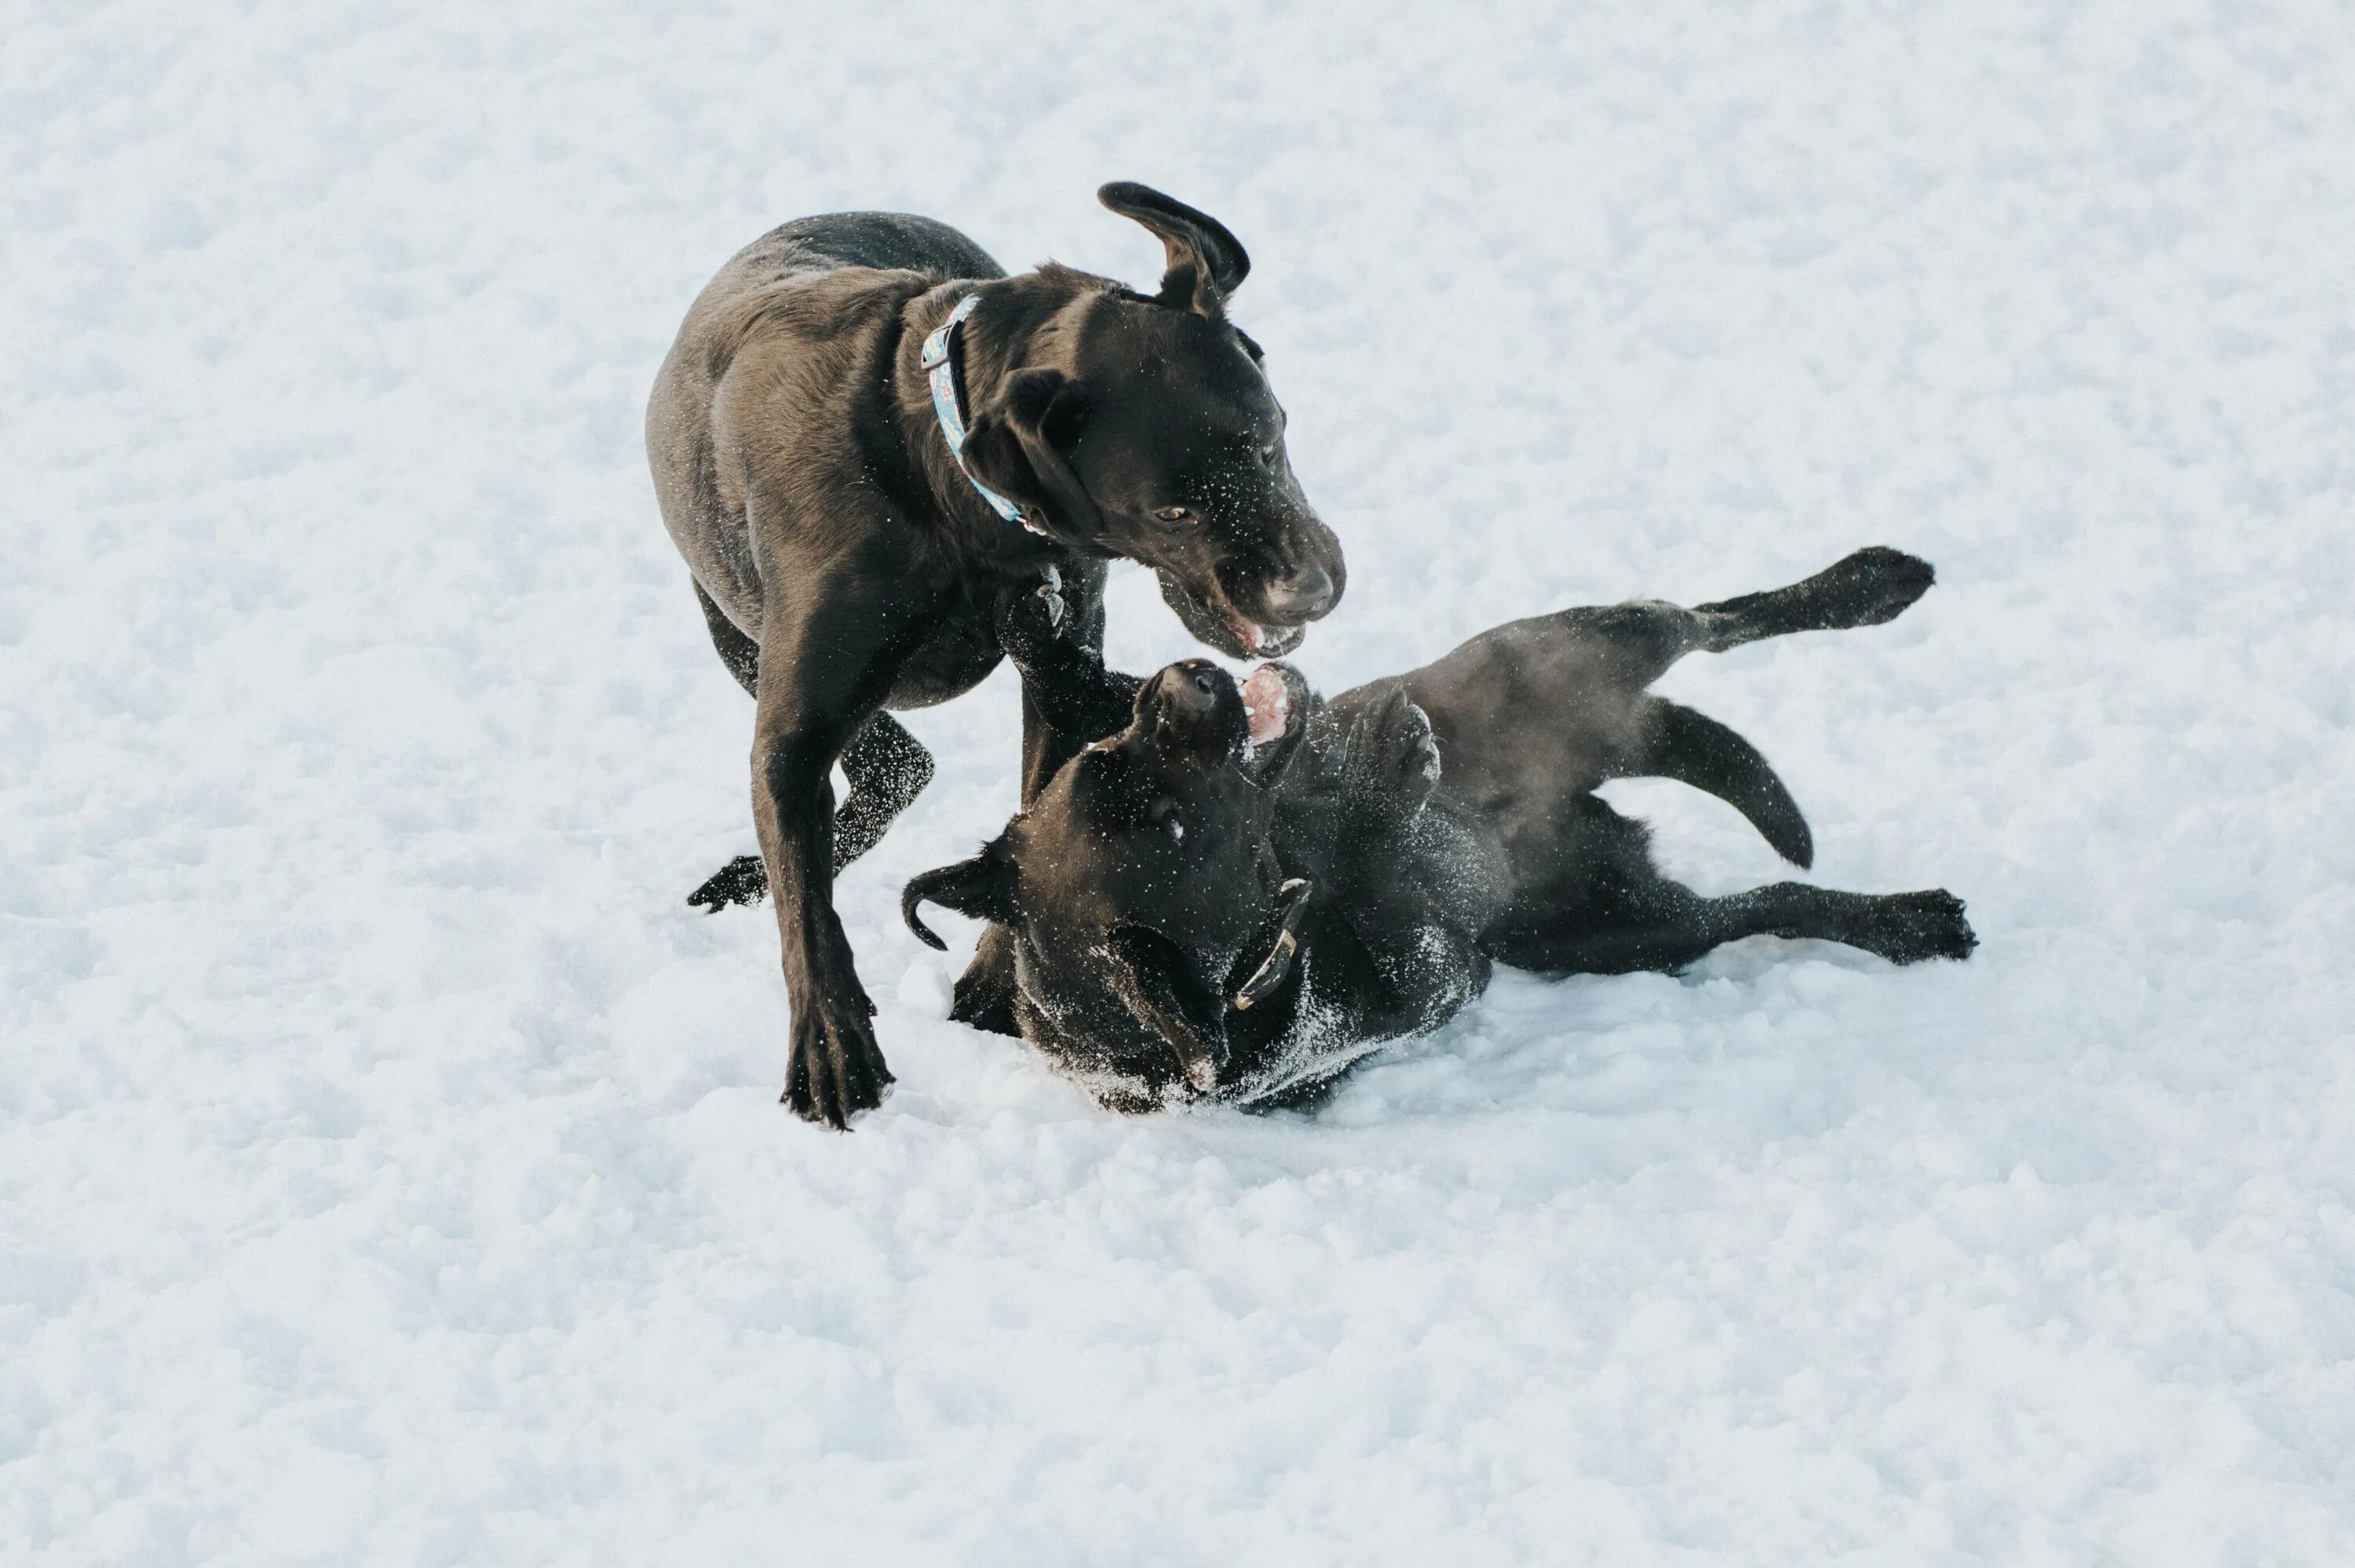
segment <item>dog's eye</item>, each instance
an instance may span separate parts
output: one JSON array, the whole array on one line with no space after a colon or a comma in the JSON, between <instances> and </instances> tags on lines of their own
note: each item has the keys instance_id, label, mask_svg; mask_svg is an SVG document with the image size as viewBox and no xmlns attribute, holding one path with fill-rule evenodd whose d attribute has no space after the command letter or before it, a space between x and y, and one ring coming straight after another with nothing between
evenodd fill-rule
<instances>
[{"instance_id":1,"label":"dog's eye","mask_svg":"<svg viewBox=\"0 0 2355 1568\"><path fill-rule=\"evenodd\" d=\"M1281 443L1277 441L1269 443L1258 450L1258 457L1263 465L1272 468L1277 463Z\"/></svg>"},{"instance_id":2,"label":"dog's eye","mask_svg":"<svg viewBox=\"0 0 2355 1568\"><path fill-rule=\"evenodd\" d=\"M1194 520L1195 514L1188 508L1182 506L1168 506L1156 509L1153 514L1156 518L1165 524L1172 525L1182 525Z\"/></svg>"}]
</instances>

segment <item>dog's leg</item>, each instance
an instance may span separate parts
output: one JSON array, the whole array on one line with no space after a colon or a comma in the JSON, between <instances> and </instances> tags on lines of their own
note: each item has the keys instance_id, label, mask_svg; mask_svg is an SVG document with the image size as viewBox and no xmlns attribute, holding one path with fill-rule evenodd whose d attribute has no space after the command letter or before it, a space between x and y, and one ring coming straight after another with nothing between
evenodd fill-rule
<instances>
[{"instance_id":1,"label":"dog's leg","mask_svg":"<svg viewBox=\"0 0 2355 1568\"><path fill-rule=\"evenodd\" d=\"M769 890L765 867L757 854L736 856L703 882L687 898L689 906L715 911L730 906L756 904L766 897ZM758 696L758 645L733 624L698 581L693 585L715 648L724 666L750 695Z\"/></svg>"},{"instance_id":2,"label":"dog's leg","mask_svg":"<svg viewBox=\"0 0 2355 1568\"><path fill-rule=\"evenodd\" d=\"M842 753L840 762L849 786L849 795L837 814L834 835L834 872L837 874L879 841L892 821L931 781L935 770L932 758L916 738L888 713L878 711L868 718Z\"/></svg>"},{"instance_id":3,"label":"dog's leg","mask_svg":"<svg viewBox=\"0 0 2355 1568\"><path fill-rule=\"evenodd\" d=\"M689 906L715 912L729 906L759 904L769 895L769 884L765 865L759 855L735 856L704 881L687 899Z\"/></svg>"},{"instance_id":4,"label":"dog's leg","mask_svg":"<svg viewBox=\"0 0 2355 1568\"><path fill-rule=\"evenodd\" d=\"M1721 652L1763 639L1809 630L1845 630L1885 623L1913 603L1931 587L1935 575L1928 563L1892 549L1878 546L1859 550L1810 578L1787 587L1689 608L1657 599L1566 609L1551 619L1556 627L1603 650L1612 676L1631 690L1641 690L1690 652Z\"/></svg>"},{"instance_id":5,"label":"dog's leg","mask_svg":"<svg viewBox=\"0 0 2355 1568\"><path fill-rule=\"evenodd\" d=\"M1663 699L1649 699L1646 709L1648 741L1637 758L1618 771L1621 777L1663 777L1710 793L1734 806L1785 860L1805 869L1812 861L1812 834L1796 803L1766 760L1744 737L1714 719Z\"/></svg>"},{"instance_id":6,"label":"dog's leg","mask_svg":"<svg viewBox=\"0 0 2355 1568\"><path fill-rule=\"evenodd\" d=\"M1105 670L1103 662L1104 563L1079 561L1061 569L1060 620L1047 623L1044 603L1027 588L1000 608L998 626L1001 641L1024 676L1022 803L1026 808L1061 766L1087 744L1126 725L1137 679ZM988 1032L1016 1036L1014 950L1010 933L995 924L985 927L969 965L954 986L950 1018Z\"/></svg>"},{"instance_id":7,"label":"dog's leg","mask_svg":"<svg viewBox=\"0 0 2355 1568\"><path fill-rule=\"evenodd\" d=\"M1646 686L1689 652L1721 652L1759 640L1808 630L1846 630L1885 623L1919 599L1934 581L1934 571L1927 562L1881 546L1853 553L1825 570L1795 585L1689 608L1657 599L1562 610L1555 619L1561 628L1607 648L1616 675L1637 688Z\"/></svg>"},{"instance_id":8,"label":"dog's leg","mask_svg":"<svg viewBox=\"0 0 2355 1568\"><path fill-rule=\"evenodd\" d=\"M879 1103L891 1076L871 1031L872 1009L832 903L835 799L829 774L843 747L866 721L896 674L887 651L904 636L907 607L878 601L890 588L847 573L840 580L803 582L781 600L762 630L761 686L751 758L755 821L773 893L791 1011L789 1061L783 1099L799 1116L838 1128Z\"/></svg>"},{"instance_id":9,"label":"dog's leg","mask_svg":"<svg viewBox=\"0 0 2355 1568\"><path fill-rule=\"evenodd\" d=\"M972 959L954 985L949 1018L986 1032L1019 1037L1020 1032L1014 1007L1016 987L1014 946L1011 932L994 924L984 927Z\"/></svg>"},{"instance_id":10,"label":"dog's leg","mask_svg":"<svg viewBox=\"0 0 2355 1568\"><path fill-rule=\"evenodd\" d=\"M1059 596L1065 608L1053 637L1060 645L1054 681L1064 689L1057 703L1042 705L1042 694L1024 681L1022 804L1027 807L1065 762L1089 743L1124 727L1140 680L1105 669L1103 660L1106 564L1099 561L1077 561L1063 568ZM1108 727L1096 728L1108 718Z\"/></svg>"},{"instance_id":11,"label":"dog's leg","mask_svg":"<svg viewBox=\"0 0 2355 1568\"><path fill-rule=\"evenodd\" d=\"M1650 857L1647 829L1587 795L1563 830L1559 860L1543 884L1523 888L1513 905L1480 938L1483 948L1504 963L1549 973L1614 973L1679 969L1724 943L1754 934L1831 940L1870 950L1901 964L1935 957L1963 958L1977 945L1960 901L1942 889L1877 896L1784 882L1723 898L1705 898L1659 874Z\"/></svg>"},{"instance_id":12,"label":"dog's leg","mask_svg":"<svg viewBox=\"0 0 2355 1568\"><path fill-rule=\"evenodd\" d=\"M698 580L693 585L714 645L722 662L747 694L758 697L759 646L731 622Z\"/></svg>"},{"instance_id":13,"label":"dog's leg","mask_svg":"<svg viewBox=\"0 0 2355 1568\"><path fill-rule=\"evenodd\" d=\"M1665 878L1618 912L1616 918L1550 938L1535 967L1559 973L1617 973L1680 969L1723 943L1755 935L1828 940L1870 951L1901 965L1935 958L1963 959L1977 945L1961 900L1944 889L1890 895L1870 895L1782 882L1722 898L1704 898Z\"/></svg>"},{"instance_id":14,"label":"dog's leg","mask_svg":"<svg viewBox=\"0 0 2355 1568\"><path fill-rule=\"evenodd\" d=\"M1694 607L1691 612L1703 621L1707 633L1700 646L1720 652L1755 640L1808 630L1846 630L1887 623L1920 599L1934 582L1934 570L1926 561L1884 546L1873 546L1855 552L1824 571L1795 585Z\"/></svg>"},{"instance_id":15,"label":"dog's leg","mask_svg":"<svg viewBox=\"0 0 2355 1568\"><path fill-rule=\"evenodd\" d=\"M1017 587L1002 595L995 614L995 629L1000 648L1021 676L1026 716L1026 759L1033 736L1050 737L1040 755L1041 776L1026 786L1025 803L1063 761L1083 746L1123 730L1130 721L1140 678L1108 670L1102 656L1103 609L1100 593L1075 609L1069 590L1046 582L1035 587Z\"/></svg>"},{"instance_id":16,"label":"dog's leg","mask_svg":"<svg viewBox=\"0 0 2355 1568\"><path fill-rule=\"evenodd\" d=\"M1920 598L1934 578L1929 564L1894 550L1877 546L1856 552L1823 572L1793 586L1690 608L1656 600L1563 611L1553 622L1590 660L1584 711L1593 715L1613 713L1612 699L1626 704L1632 725L1596 725L1592 749L1597 779L1664 776L1706 790L1736 806L1784 857L1803 867L1812 863L1812 835L1787 789L1751 743L1728 727L1692 711L1644 694L1652 682L1689 652L1721 652L1765 638L1806 630L1848 629L1887 622Z\"/></svg>"},{"instance_id":17,"label":"dog's leg","mask_svg":"<svg viewBox=\"0 0 2355 1568\"><path fill-rule=\"evenodd\" d=\"M1496 945L1504 961L1546 972L1606 974L1680 969L1724 943L1756 935L1828 940L1870 951L1901 965L1934 958L1965 959L1977 944L1960 899L1942 889L1891 895L1868 895L1784 882L1719 898L1705 898L1664 877L1645 885L1618 888L1551 932Z\"/></svg>"},{"instance_id":18,"label":"dog's leg","mask_svg":"<svg viewBox=\"0 0 2355 1568\"><path fill-rule=\"evenodd\" d=\"M837 874L879 840L890 823L930 782L935 768L930 754L895 718L879 710L855 736L839 758L851 789L836 818L833 866ZM736 856L703 883L687 898L688 905L715 911L728 906L758 904L770 894L765 866L760 855ZM698 582L695 589L721 662L748 693L758 698L758 646L735 627Z\"/></svg>"}]
</instances>

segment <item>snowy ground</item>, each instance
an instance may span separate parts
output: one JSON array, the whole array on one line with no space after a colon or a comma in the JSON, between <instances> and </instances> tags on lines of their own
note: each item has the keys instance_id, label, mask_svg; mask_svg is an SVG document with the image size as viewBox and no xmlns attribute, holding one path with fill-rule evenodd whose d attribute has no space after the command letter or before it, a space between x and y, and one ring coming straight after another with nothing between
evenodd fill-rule
<instances>
[{"instance_id":1,"label":"snowy ground","mask_svg":"<svg viewBox=\"0 0 2355 1568\"><path fill-rule=\"evenodd\" d=\"M1427 7L871 5L203 6L16 1L0 24L0 1558L13 1563L2343 1563L2355 1560L2355 21L2331 4ZM955 968L898 928L897 885L993 831L1013 802L1013 695L1005 682L913 720L943 777L840 894L900 1089L847 1139L778 1108L786 1009L766 913L696 916L681 896L749 834L746 702L712 657L644 474L641 399L687 301L731 249L783 217L859 205L948 217L1017 267L1051 256L1150 282L1158 251L1090 196L1106 177L1154 182L1227 219L1257 261L1236 313L1268 347L1303 479L1349 551L1351 594L1301 661L1328 688L1420 660L1509 615L1638 593L1700 599L1781 583L1876 540L1933 557L1943 585L1895 626L1689 661L1667 687L1758 739L1811 811L1826 884L1962 892L1986 944L1972 963L1900 971L1842 948L1750 941L1676 979L1506 980L1445 1033L1386 1056L1317 1117L1111 1118L1022 1051L942 1021ZM1721 805L1657 784L1613 790L1657 821L1669 864L1714 891L1774 876L1767 850ZM1116 582L1113 652L1136 668L1184 651L1148 579Z\"/></svg>"}]
</instances>

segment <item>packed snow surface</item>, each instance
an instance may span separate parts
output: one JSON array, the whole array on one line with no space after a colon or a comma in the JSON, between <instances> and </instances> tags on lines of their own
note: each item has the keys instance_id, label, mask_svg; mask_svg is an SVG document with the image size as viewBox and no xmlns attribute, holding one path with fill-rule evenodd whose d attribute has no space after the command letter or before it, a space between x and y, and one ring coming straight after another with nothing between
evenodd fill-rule
<instances>
[{"instance_id":1,"label":"packed snow surface","mask_svg":"<svg viewBox=\"0 0 2355 1568\"><path fill-rule=\"evenodd\" d=\"M0 30L0 1559L12 1563L2295 1563L2355 1562L2355 25L2333 4L1361 5L202 5L17 0ZM1235 313L1267 347L1304 483L1348 550L1349 594L1298 659L1327 690L1419 662L1508 617L1639 594L1698 600L1781 584L1876 541L1934 559L1941 585L1896 624L1688 660L1663 688L1757 740L1810 811L1827 885L1960 892L1985 943L1971 962L1902 970L1834 946L1744 941L1678 977L1499 981L1444 1033L1385 1053L1317 1115L1111 1117L1020 1046L943 1021L955 970L898 927L898 885L994 832L1016 799L1011 681L911 717L941 777L838 893L899 1092L847 1137L781 1110L786 1004L767 911L690 912L683 895L750 844L747 702L714 658L644 471L641 401L687 301L736 247L793 215L878 207L945 217L1018 268L1051 257L1151 285L1159 249L1091 197L1113 177L1146 179L1229 222L1256 261ZM1655 821L1669 868L1713 892L1782 874L1730 808L1655 783L1610 790ZM1133 670L1191 651L1143 572L1114 580L1112 652Z\"/></svg>"}]
</instances>

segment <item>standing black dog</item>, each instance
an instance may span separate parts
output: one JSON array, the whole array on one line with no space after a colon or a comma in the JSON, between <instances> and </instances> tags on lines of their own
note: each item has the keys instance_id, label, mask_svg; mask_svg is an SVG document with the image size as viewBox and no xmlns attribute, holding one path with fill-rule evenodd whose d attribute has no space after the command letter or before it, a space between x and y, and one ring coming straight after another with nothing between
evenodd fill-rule
<instances>
[{"instance_id":1,"label":"standing black dog","mask_svg":"<svg viewBox=\"0 0 2355 1568\"><path fill-rule=\"evenodd\" d=\"M902 909L917 935L940 946L915 913L929 899L1013 933L1021 1031L1114 1106L1140 1109L1188 1093L1262 1104L1300 1097L1383 1041L1433 1027L1482 991L1494 960L1552 975L1675 969L1734 938L1756 934L1828 938L1902 962L1966 955L1977 943L1958 899L1942 890L1871 896L1785 882L1728 897L1702 898L1655 870L1646 829L1593 794L1604 780L1635 775L1676 779L1729 800L1792 863L1808 864L1812 840L1797 807L1763 757L1732 729L1646 690L1678 657L1798 631L1875 626L1902 613L1933 583L1927 563L1874 547L1796 586L1689 609L1653 600L1567 610L1494 629L1423 669L1373 682L1321 705L1288 666L1264 664L1243 688L1207 660L1175 663L1139 687L1124 713L1096 654L1058 636L1038 606L1010 602L1002 635L1049 721L1095 736L979 855L909 883Z\"/></svg>"},{"instance_id":2,"label":"standing black dog","mask_svg":"<svg viewBox=\"0 0 2355 1568\"><path fill-rule=\"evenodd\" d=\"M724 867L690 901L714 907L774 892L793 1022L785 1099L802 1116L842 1128L891 1081L831 897L834 873L871 845L932 776L931 758L885 710L929 705L970 689L999 662L994 620L1002 601L1058 580L1078 645L1101 647L1104 563L1122 556L1156 567L1166 597L1195 636L1236 656L1287 651L1340 598L1345 574L1338 545L1305 502L1284 453L1284 417L1262 371L1257 345L1224 319L1224 302L1250 267L1244 249L1217 220L1141 185L1114 183L1099 198L1164 241L1167 267L1156 297L1052 264L1013 278L958 231L921 217L863 212L807 218L778 228L735 256L697 299L659 375L647 414L647 447L664 520L686 558L720 659L757 702L751 792L762 855ZM985 949L959 989L959 1015L1011 1033L1011 954ZM1025 705L1024 799L1063 761L1068 747ZM837 818L829 774L838 760L851 789Z\"/></svg>"}]
</instances>

